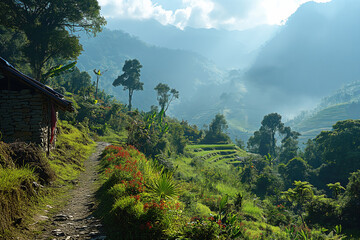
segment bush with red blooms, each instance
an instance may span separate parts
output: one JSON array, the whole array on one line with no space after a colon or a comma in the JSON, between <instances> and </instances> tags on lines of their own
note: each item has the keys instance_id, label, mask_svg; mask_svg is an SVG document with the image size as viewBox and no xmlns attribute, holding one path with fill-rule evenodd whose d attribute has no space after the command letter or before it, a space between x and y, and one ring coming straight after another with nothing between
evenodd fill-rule
<instances>
[{"instance_id":1,"label":"bush with red blooms","mask_svg":"<svg viewBox=\"0 0 360 240\"><path fill-rule=\"evenodd\" d=\"M159 199L149 193L149 189L146 187L148 182L152 179L156 178L158 174L158 170L154 169L151 163L147 160L145 156L132 146L111 146L106 147L104 152L101 164L105 170L105 176L107 180L104 186L107 186L107 198L113 199L113 204L111 212L112 216L112 223L117 225L119 232L124 231L130 232L134 236L145 239L155 239L162 238L167 231L175 225L176 220L174 219L180 216L182 206L179 201L171 199Z\"/></svg>"}]
</instances>

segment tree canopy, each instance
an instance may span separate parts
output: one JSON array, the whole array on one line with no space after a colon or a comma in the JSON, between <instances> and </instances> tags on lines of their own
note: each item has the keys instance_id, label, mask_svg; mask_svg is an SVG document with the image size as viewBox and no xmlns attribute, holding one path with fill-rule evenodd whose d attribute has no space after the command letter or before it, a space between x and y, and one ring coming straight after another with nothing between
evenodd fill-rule
<instances>
[{"instance_id":1,"label":"tree canopy","mask_svg":"<svg viewBox=\"0 0 360 240\"><path fill-rule=\"evenodd\" d=\"M178 98L179 96L179 92L175 89L171 89L170 91L170 87L166 84L162 83L160 83L153 89L157 91L157 99L161 108L161 111L165 114L170 104L174 98Z\"/></svg>"},{"instance_id":2,"label":"tree canopy","mask_svg":"<svg viewBox=\"0 0 360 240\"><path fill-rule=\"evenodd\" d=\"M360 168L360 120L343 120L345 121L340 121L335 124L332 131L322 131L315 139L317 147L314 151L319 151L321 156L321 162L325 164L320 170L319 175L324 184L331 182L339 182L343 185L347 184L348 180L348 175L352 172Z\"/></svg>"},{"instance_id":3,"label":"tree canopy","mask_svg":"<svg viewBox=\"0 0 360 240\"><path fill-rule=\"evenodd\" d=\"M78 37L73 34L81 30L94 35L102 29L106 22L104 18L100 16L100 6L96 0L65 0L61 1L55 0L40 0L36 1L20 0L4 0L0 2L0 25L17 30L25 34L26 38L26 42L22 50L25 56L30 63L34 77L38 80L42 81L42 76L45 66L49 63L51 59L58 58L70 60L77 58L82 50Z\"/></svg>"},{"instance_id":4,"label":"tree canopy","mask_svg":"<svg viewBox=\"0 0 360 240\"><path fill-rule=\"evenodd\" d=\"M131 111L132 105L132 99L133 93L134 91L143 90L143 82L140 82L140 69L143 67L137 59L132 59L134 60L126 60L124 65L122 69L124 73L116 78L113 83L113 86L117 86L121 85L125 88L122 90L129 90L129 111Z\"/></svg>"},{"instance_id":5,"label":"tree canopy","mask_svg":"<svg viewBox=\"0 0 360 240\"><path fill-rule=\"evenodd\" d=\"M220 143L229 142L230 140L229 136L223 132L228 128L227 122L224 115L219 113L218 113L212 121L209 126L209 130L207 131L205 136L203 140L201 141L204 143Z\"/></svg>"},{"instance_id":6,"label":"tree canopy","mask_svg":"<svg viewBox=\"0 0 360 240\"><path fill-rule=\"evenodd\" d=\"M286 135L284 139L285 143L287 138L298 138L299 134L291 131L290 127L284 127L284 125L281 121L281 115L277 113L272 113L265 116L260 124L262 125L259 130L254 132L254 136L250 137L248 141L248 149L253 152L258 153L264 156L268 154L272 156L276 157L277 154L276 149L276 139L275 137L276 133L282 134Z\"/></svg>"}]
</instances>

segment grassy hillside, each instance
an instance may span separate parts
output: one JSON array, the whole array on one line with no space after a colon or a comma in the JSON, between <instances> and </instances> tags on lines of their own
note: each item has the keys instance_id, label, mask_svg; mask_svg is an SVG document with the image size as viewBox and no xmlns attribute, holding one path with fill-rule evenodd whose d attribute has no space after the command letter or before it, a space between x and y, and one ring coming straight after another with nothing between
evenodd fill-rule
<instances>
[{"instance_id":1,"label":"grassy hillside","mask_svg":"<svg viewBox=\"0 0 360 240\"><path fill-rule=\"evenodd\" d=\"M290 123L290 126L301 133L300 141L305 142L309 139L313 139L322 131L330 130L337 121L349 119L360 119L360 102L354 103L343 103L330 106L318 111L307 117L299 121Z\"/></svg>"},{"instance_id":2,"label":"grassy hillside","mask_svg":"<svg viewBox=\"0 0 360 240\"><path fill-rule=\"evenodd\" d=\"M236 239L262 239L273 236L282 239L288 239L286 234L280 227L272 226L266 222L264 209L245 188L236 177L238 170L231 165L231 160L249 155L232 144L223 144L221 145L187 145L185 154L168 160L167 166L172 165L176 168L173 179L168 177L167 173L131 146L110 146L104 152L102 161L104 184L98 195L101 201L98 213L104 217L109 236L113 239L176 239ZM225 209L230 210L231 206L241 208L241 213L225 215L233 220L224 219L225 213L219 210L220 199L228 198ZM173 190L165 190L167 183ZM221 158L225 156L232 155L232 158Z\"/></svg>"},{"instance_id":3,"label":"grassy hillside","mask_svg":"<svg viewBox=\"0 0 360 240\"><path fill-rule=\"evenodd\" d=\"M202 145L188 145L185 149L189 153L193 155L195 159L200 159L206 162L216 164L220 164L224 163L228 164L237 165L242 162L243 159L249 155L247 152L239 148L233 144L204 144Z\"/></svg>"}]
</instances>

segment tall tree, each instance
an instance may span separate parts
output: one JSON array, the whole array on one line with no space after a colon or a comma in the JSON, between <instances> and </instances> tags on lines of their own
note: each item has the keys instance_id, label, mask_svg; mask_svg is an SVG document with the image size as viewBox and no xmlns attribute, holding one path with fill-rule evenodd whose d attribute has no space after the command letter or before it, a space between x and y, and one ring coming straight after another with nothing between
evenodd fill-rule
<instances>
[{"instance_id":1,"label":"tall tree","mask_svg":"<svg viewBox=\"0 0 360 240\"><path fill-rule=\"evenodd\" d=\"M284 130L284 125L281 121L281 116L277 113L272 113L265 116L264 117L261 123L262 125L259 130L254 133L254 136L250 137L248 141L248 149L253 152L258 153L264 156L265 155L269 154L274 157L276 157L276 141L275 136L277 132L281 134Z\"/></svg>"},{"instance_id":2,"label":"tall tree","mask_svg":"<svg viewBox=\"0 0 360 240\"><path fill-rule=\"evenodd\" d=\"M225 142L229 142L230 140L229 136L225 133L224 132L228 127L227 122L224 115L219 113L218 113L212 121L209 126L209 130L207 131L205 136L203 140L201 141L204 143L214 143Z\"/></svg>"},{"instance_id":3,"label":"tall tree","mask_svg":"<svg viewBox=\"0 0 360 240\"><path fill-rule=\"evenodd\" d=\"M332 131L322 131L315 139L318 149L321 153L322 163L326 165L320 169L319 176L324 184L331 182L339 182L345 186L348 182L348 177L350 173L360 168L360 120L343 120L345 121L340 121L335 124Z\"/></svg>"},{"instance_id":4,"label":"tall tree","mask_svg":"<svg viewBox=\"0 0 360 240\"><path fill-rule=\"evenodd\" d=\"M279 157L280 162L282 162L286 163L290 160L296 157L298 153L298 143L297 139L301 134L295 131L292 131L290 127L284 127L282 131L282 135L285 135L283 139L281 141L281 145Z\"/></svg>"},{"instance_id":5,"label":"tall tree","mask_svg":"<svg viewBox=\"0 0 360 240\"><path fill-rule=\"evenodd\" d=\"M82 50L78 37L73 34L81 30L94 35L102 29L106 22L104 18L100 16L100 7L97 0L39 0L35 1L23 0L2 0L0 3L0 25L23 32L27 39L26 43L23 49L24 54L30 63L32 69L33 75L37 80L41 81L44 69L51 59L56 58L60 58L70 60L76 59Z\"/></svg>"},{"instance_id":6,"label":"tall tree","mask_svg":"<svg viewBox=\"0 0 360 240\"><path fill-rule=\"evenodd\" d=\"M277 113L272 113L265 116L261 123L263 128L270 133L270 144L269 142L270 147L269 151L270 155L275 156L276 156L275 148L276 146L275 134L278 130L280 132L283 130L284 126L284 125L281 121L281 115Z\"/></svg>"},{"instance_id":7,"label":"tall tree","mask_svg":"<svg viewBox=\"0 0 360 240\"><path fill-rule=\"evenodd\" d=\"M161 112L163 112L165 116L165 114L170 104L173 100L174 99L179 97L179 92L175 89L171 89L170 91L170 87L166 84L162 83L160 83L153 89L157 91L157 99L161 108Z\"/></svg>"},{"instance_id":8,"label":"tall tree","mask_svg":"<svg viewBox=\"0 0 360 240\"><path fill-rule=\"evenodd\" d=\"M116 78L113 83L113 86L117 86L121 85L125 88L122 90L129 90L129 111L131 111L132 105L132 100L133 92L136 90L143 90L143 84L145 83L140 82L140 69L143 67L137 59L132 59L134 60L126 60L124 65L122 69L124 73Z\"/></svg>"}]
</instances>

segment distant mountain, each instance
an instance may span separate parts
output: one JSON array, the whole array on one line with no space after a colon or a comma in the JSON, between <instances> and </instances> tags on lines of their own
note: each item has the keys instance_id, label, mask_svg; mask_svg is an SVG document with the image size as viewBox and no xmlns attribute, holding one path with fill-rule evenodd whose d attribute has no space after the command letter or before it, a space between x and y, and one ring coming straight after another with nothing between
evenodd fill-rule
<instances>
[{"instance_id":1,"label":"distant mountain","mask_svg":"<svg viewBox=\"0 0 360 240\"><path fill-rule=\"evenodd\" d=\"M273 37L279 28L278 26L263 25L252 29L240 31L232 31L216 29L204 29L186 28L182 30L170 25L163 25L154 20L129 20L109 19L107 26L110 29L117 29L122 30L141 39L146 42L158 46L173 49L179 49L186 50L198 53L214 62L219 66L226 69L243 69L249 67L256 56L260 47Z\"/></svg>"},{"instance_id":2,"label":"distant mountain","mask_svg":"<svg viewBox=\"0 0 360 240\"><path fill-rule=\"evenodd\" d=\"M134 92L134 106L146 111L153 105L157 105L154 87L161 81L180 91L180 100L174 103L168 114L186 120L201 127L204 123L209 124L216 113L223 113L228 121L232 136L242 136L244 140L257 130L264 115L277 111L286 120L302 111L316 107L320 100L346 83L360 79L360 13L360 0L334 0L327 3L304 3L282 28L273 36L275 29L265 27L263 32L258 29L241 32L228 32L211 29L206 30L192 29L180 30L170 26L164 26L150 22L137 23L131 22L115 22L116 27L131 31L131 35L122 31L112 31L107 29L94 38L81 37L81 41L85 50L79 61L79 66L93 75L92 68L108 69L100 81L100 86L124 102L127 103L127 93L120 87L114 88L111 84L119 74L126 59L137 58L143 66L141 78L144 83L144 92ZM322 108L323 113L318 116L325 121L314 119L316 123L312 127L310 123L296 126L303 133L314 130L314 134L325 127L329 127L338 120L351 116L342 108L338 111L335 103ZM251 57L246 58L248 49L261 49L252 65ZM252 67L229 71L233 67L232 63ZM327 116L327 107L332 117ZM349 110L356 107L349 105Z\"/></svg>"},{"instance_id":3,"label":"distant mountain","mask_svg":"<svg viewBox=\"0 0 360 240\"><path fill-rule=\"evenodd\" d=\"M360 119L360 81L356 81L346 85L337 91L333 94L327 97L325 97L315 109L311 111L304 112L293 120L286 123L294 129L302 134L300 138L301 142L305 142L309 139L313 139L322 131L331 130L333 125L338 121L349 119Z\"/></svg>"},{"instance_id":4,"label":"distant mountain","mask_svg":"<svg viewBox=\"0 0 360 240\"><path fill-rule=\"evenodd\" d=\"M290 114L296 114L301 110L315 105L319 100L338 88L343 84L360 79L360 13L360 0L334 0L327 3L321 3L309 2L303 5L291 16L286 24L278 34L268 42L260 52L255 62L245 76L249 88L263 93L260 99L254 93L256 99L265 103L274 111Z\"/></svg>"},{"instance_id":5,"label":"distant mountain","mask_svg":"<svg viewBox=\"0 0 360 240\"><path fill-rule=\"evenodd\" d=\"M157 105L156 94L153 88L160 82L168 84L172 88L176 88L180 93L180 100L173 103L180 105L184 108L191 108L195 106L191 101L192 98L200 94L204 97L202 100L204 102L208 101L210 92L203 92L204 87L211 85L216 86L222 84L224 80L225 73L208 60L200 55L189 51L167 49L147 44L140 40L122 31L113 31L106 29L94 38L89 38L85 35L81 35L81 40L84 50L83 54L79 57L78 65L80 69L87 71L95 78L92 69L108 70L100 79L99 86L125 103L128 101L127 94L121 86L114 88L111 83L121 74L125 60L134 58L138 59L143 66L141 70L141 81L144 82L144 91L134 93L133 106L146 111L150 110L150 105Z\"/></svg>"},{"instance_id":6,"label":"distant mountain","mask_svg":"<svg viewBox=\"0 0 360 240\"><path fill-rule=\"evenodd\" d=\"M85 34L80 37L85 52L79 57L78 66L81 70L88 71L95 81L94 69L108 70L100 79L99 88L104 89L110 94L125 103L128 103L128 96L121 86L114 88L111 83L122 73L122 68L126 59L137 58L143 66L141 70L141 80L144 84L144 91L134 92L133 107L149 112L151 105L158 105L154 88L160 82L168 84L171 88L176 88L180 93L180 99L175 101L170 107L168 114L179 119L183 119L197 125L201 128L204 124L209 124L217 113L224 113L228 120L230 128L229 133L234 137L242 136L244 140L258 127L260 116L253 114L251 109L247 107L244 97L246 93L246 88L242 82L242 71L232 71L228 72L220 69L215 64L199 54L190 51L169 49L148 44L122 31L106 29L94 38L88 38Z\"/></svg>"}]
</instances>

